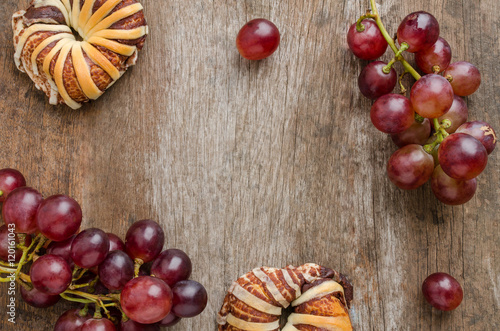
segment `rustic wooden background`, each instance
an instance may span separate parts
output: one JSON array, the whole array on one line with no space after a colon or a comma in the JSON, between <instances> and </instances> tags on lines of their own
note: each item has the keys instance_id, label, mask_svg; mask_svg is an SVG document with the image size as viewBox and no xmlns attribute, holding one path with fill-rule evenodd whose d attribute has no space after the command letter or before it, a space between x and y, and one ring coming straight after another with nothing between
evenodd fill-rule
<instances>
[{"instance_id":1,"label":"rustic wooden background","mask_svg":"<svg viewBox=\"0 0 500 331\"><path fill-rule=\"evenodd\" d=\"M358 60L347 50L345 38L348 26L368 8L368 0L253 0L143 0L151 32L138 63L100 99L78 111L48 105L46 97L14 65L10 14L27 6L28 0L3 0L0 15L0 167L18 167L26 176L29 184L47 196L57 193L70 194L81 203L84 213L84 227L96 226L124 237L130 223L147 217L160 221L166 234L166 246L184 249L195 263L192 278L204 284L209 292L209 305L200 317L185 320L170 330L215 330L215 317L230 282L257 266L281 266L314 262L337 269L350 277L356 291L351 316L357 330L498 330L500 326L500 208L499 199L500 161L498 149L491 155L487 169L479 178L478 193L465 206L449 207L437 202L428 185L409 193L396 188L385 175L386 162L395 148L390 139L373 128L369 118L370 101L359 95L356 78L366 62ZM441 34L453 47L453 60L469 60L481 68L483 83L477 93L467 99L471 119L485 119L500 131L500 93L499 1L420 0L416 1L382 0L379 9L390 34L395 32L401 19L411 11L425 10L435 14L441 25ZM279 26L283 42L272 57L256 63L241 59L235 47L235 35L248 19L266 17ZM454 312L440 313L426 304L419 288L427 275L437 271L449 272L464 285L464 302ZM5 313L0 318L0 330L51 330L58 316L72 305L63 303L45 311L32 308L17 300L17 325L8 324ZM2 286L0 305L5 308L8 293Z\"/></svg>"}]
</instances>

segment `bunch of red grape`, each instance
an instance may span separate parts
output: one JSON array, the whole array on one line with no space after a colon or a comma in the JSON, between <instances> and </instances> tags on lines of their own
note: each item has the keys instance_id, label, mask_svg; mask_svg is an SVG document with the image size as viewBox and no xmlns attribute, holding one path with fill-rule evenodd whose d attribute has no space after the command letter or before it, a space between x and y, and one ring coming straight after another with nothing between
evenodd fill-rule
<instances>
[{"instance_id":1,"label":"bunch of red grape","mask_svg":"<svg viewBox=\"0 0 500 331\"><path fill-rule=\"evenodd\" d=\"M400 148L390 158L387 165L388 178L401 189L416 189L430 180L433 193L443 203L453 205L463 204L472 198L477 188L476 178L486 167L488 154L495 148L497 138L491 125L482 121L467 122L468 114L467 105L461 97L470 95L478 89L481 81L480 71L472 64L464 61L451 63L451 47L439 34L439 25L435 17L426 12L420 11L409 14L400 24L397 31L398 49L380 21L376 8L363 16L348 30L347 39L349 47L356 56L365 60L375 60L384 54L389 44L396 56L388 63L377 61L369 63L362 71L358 79L358 83L361 93L368 98L375 100L370 112L371 121L378 130L391 135L393 141ZM411 88L410 99L404 96L405 90L401 82L402 77L409 71L417 80ZM394 62L401 62L405 70L400 78L402 94L391 93L399 79L393 67ZM421 77L402 57L403 52L415 53L415 60L417 65L425 75Z\"/></svg>"},{"instance_id":2,"label":"bunch of red grape","mask_svg":"<svg viewBox=\"0 0 500 331\"><path fill-rule=\"evenodd\" d=\"M16 169L1 169L0 174L0 201L2 205L2 216L5 224L0 227L0 266L1 282L18 282L22 298L30 305L39 308L45 308L56 304L61 298L83 304L80 308L66 311L55 323L55 331L96 330L107 331L158 330L163 326L171 326L178 323L181 319L196 316L204 310L207 304L207 292L200 283L188 279L192 270L191 260L182 250L170 249L162 251L165 239L164 233L159 224L151 220L142 220L135 223L128 229L124 243L117 235L93 227L79 232L82 219L82 210L75 200L65 195L56 195L45 198L36 190L27 186L24 176Z\"/></svg>"}]
</instances>

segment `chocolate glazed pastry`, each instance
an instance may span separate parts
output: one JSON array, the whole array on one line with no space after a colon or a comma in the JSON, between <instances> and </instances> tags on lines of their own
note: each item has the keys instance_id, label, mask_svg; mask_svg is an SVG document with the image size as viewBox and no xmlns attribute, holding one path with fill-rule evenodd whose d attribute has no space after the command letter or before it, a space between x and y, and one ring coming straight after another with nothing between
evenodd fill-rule
<instances>
[{"instance_id":1,"label":"chocolate glazed pastry","mask_svg":"<svg viewBox=\"0 0 500 331\"><path fill-rule=\"evenodd\" d=\"M283 269L263 267L255 269L239 278L230 288L217 318L219 331L242 331L257 330L276 331L280 329L279 321L283 309L292 306L293 312L289 317L282 331L324 331L337 330L342 331L353 330L348 312L353 295L352 286L345 276L331 269L310 263L297 267L289 266Z\"/></svg>"},{"instance_id":2,"label":"chocolate glazed pastry","mask_svg":"<svg viewBox=\"0 0 500 331\"><path fill-rule=\"evenodd\" d=\"M135 0L32 0L31 5L26 11L22 10L15 13L12 18L15 51L14 58L16 65L19 70L28 74L38 88L45 92L49 99L50 104L65 104L74 109L79 108L82 103L96 99L120 77L128 67L136 63L138 51L142 49L148 30L142 5Z\"/></svg>"}]
</instances>

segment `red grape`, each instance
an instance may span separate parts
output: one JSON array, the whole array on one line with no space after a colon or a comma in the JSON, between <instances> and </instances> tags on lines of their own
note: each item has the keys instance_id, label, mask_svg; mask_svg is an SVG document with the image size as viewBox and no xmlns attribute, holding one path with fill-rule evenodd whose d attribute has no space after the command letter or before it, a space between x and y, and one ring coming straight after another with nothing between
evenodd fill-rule
<instances>
[{"instance_id":1,"label":"red grape","mask_svg":"<svg viewBox=\"0 0 500 331\"><path fill-rule=\"evenodd\" d=\"M9 235L10 232L6 224L0 226L0 259L4 261L11 261L19 262L22 255L22 250L15 248L15 245L19 244L19 235L14 233ZM31 236L26 235L24 244L27 248L31 244L32 240ZM15 251L9 255L10 246L14 246ZM14 245L10 244L14 243Z\"/></svg>"},{"instance_id":2,"label":"red grape","mask_svg":"<svg viewBox=\"0 0 500 331\"><path fill-rule=\"evenodd\" d=\"M454 95L453 103L448 112L447 112L438 119L440 123L441 122L446 119L451 120L451 127L444 130L449 133L454 133L457 129L460 126L467 121L468 115L468 111L467 106L465 102L460 96Z\"/></svg>"},{"instance_id":3,"label":"red grape","mask_svg":"<svg viewBox=\"0 0 500 331\"><path fill-rule=\"evenodd\" d=\"M179 281L188 279L192 270L192 264L190 259L186 253L178 249L169 249L164 251L155 259L151 268L151 275L162 279L171 287L175 285Z\"/></svg>"},{"instance_id":4,"label":"red grape","mask_svg":"<svg viewBox=\"0 0 500 331\"><path fill-rule=\"evenodd\" d=\"M429 13L422 11L414 12L405 17L398 27L397 34L398 41L400 45L404 42L409 45L408 52L412 52L412 53L420 51L430 47L436 42L439 36L439 24L435 17Z\"/></svg>"},{"instance_id":5,"label":"red grape","mask_svg":"<svg viewBox=\"0 0 500 331\"><path fill-rule=\"evenodd\" d=\"M21 295L24 301L31 306L38 308L46 308L55 305L60 299L60 295L50 295L36 289L37 288L32 288L31 290L27 290L24 286L20 286Z\"/></svg>"},{"instance_id":6,"label":"red grape","mask_svg":"<svg viewBox=\"0 0 500 331\"><path fill-rule=\"evenodd\" d=\"M48 254L40 257L32 264L30 271L30 275L33 286L40 291L52 295L57 295L65 291L71 283L72 277L72 272L67 262L61 257L54 255Z\"/></svg>"},{"instance_id":7,"label":"red grape","mask_svg":"<svg viewBox=\"0 0 500 331\"><path fill-rule=\"evenodd\" d=\"M160 326L165 327L169 327L177 324L181 319L181 318L177 316L171 311L165 318L158 323Z\"/></svg>"},{"instance_id":8,"label":"red grape","mask_svg":"<svg viewBox=\"0 0 500 331\"><path fill-rule=\"evenodd\" d=\"M79 204L75 200L68 196L62 195L54 195L44 200L39 207L36 217L37 226L41 233L46 237L54 241L62 241L69 238L77 232L80 226L82 219L82 211Z\"/></svg>"},{"instance_id":9,"label":"red grape","mask_svg":"<svg viewBox=\"0 0 500 331\"><path fill-rule=\"evenodd\" d=\"M114 291L122 289L126 284L129 281L134 277L134 263L126 253L116 249L115 251L109 252L105 259L99 266L98 271L100 280L109 290Z\"/></svg>"},{"instance_id":10,"label":"red grape","mask_svg":"<svg viewBox=\"0 0 500 331\"><path fill-rule=\"evenodd\" d=\"M125 322L122 321L120 324L120 331L160 331L160 326L157 324L141 324L130 319Z\"/></svg>"},{"instance_id":11,"label":"red grape","mask_svg":"<svg viewBox=\"0 0 500 331\"><path fill-rule=\"evenodd\" d=\"M15 233L21 233L32 234L37 230L36 219L36 213L39 206L43 199L41 194L32 188L28 187L20 187L13 190L7 197L3 204L2 210L2 214L5 224L15 224Z\"/></svg>"},{"instance_id":12,"label":"red grape","mask_svg":"<svg viewBox=\"0 0 500 331\"><path fill-rule=\"evenodd\" d=\"M48 245L47 250L47 254L51 254L59 256L63 258L69 263L70 267L75 264L74 263L71 257L71 246L75 236L71 236L71 237L63 241L57 242L53 241Z\"/></svg>"},{"instance_id":13,"label":"red grape","mask_svg":"<svg viewBox=\"0 0 500 331\"><path fill-rule=\"evenodd\" d=\"M72 309L63 313L59 318L56 323L54 327L54 331L70 331L81 330L80 328L87 320L91 318L91 317L88 313L84 314L83 310L77 309Z\"/></svg>"},{"instance_id":14,"label":"red grape","mask_svg":"<svg viewBox=\"0 0 500 331\"><path fill-rule=\"evenodd\" d=\"M385 133L392 134L400 133L411 127L415 120L414 117L414 112L410 102L406 97L398 94L386 94L375 101L371 108L370 115L373 125L379 130Z\"/></svg>"},{"instance_id":15,"label":"red grape","mask_svg":"<svg viewBox=\"0 0 500 331\"><path fill-rule=\"evenodd\" d=\"M428 276L424 281L422 285L422 291L426 299L434 308L445 311L449 311L458 307L462 301L463 297L463 291L461 286L457 280L450 275L445 273L435 273Z\"/></svg>"},{"instance_id":16,"label":"red grape","mask_svg":"<svg viewBox=\"0 0 500 331\"><path fill-rule=\"evenodd\" d=\"M349 47L355 56L364 60L375 60L384 54L387 48L388 44L374 20L365 19L361 22L365 29L359 33L356 28L356 22L349 29L347 36L347 42Z\"/></svg>"},{"instance_id":17,"label":"red grape","mask_svg":"<svg viewBox=\"0 0 500 331\"><path fill-rule=\"evenodd\" d=\"M123 310L130 319L143 324L150 324L158 322L167 316L171 309L172 305L172 292L169 286L161 279L149 276L140 276L129 281L122 290L120 298L120 303Z\"/></svg>"},{"instance_id":18,"label":"red grape","mask_svg":"<svg viewBox=\"0 0 500 331\"><path fill-rule=\"evenodd\" d=\"M467 96L472 94L479 88L481 81L481 76L479 71L477 67L470 63L465 61L461 61L450 64L444 72L442 76L447 77L449 74L452 78L451 85L455 94L461 96Z\"/></svg>"},{"instance_id":19,"label":"red grape","mask_svg":"<svg viewBox=\"0 0 500 331\"><path fill-rule=\"evenodd\" d=\"M388 64L380 61L375 61L368 64L362 71L358 79L358 85L361 92L364 96L370 99L376 99L386 94L391 92L394 88L397 81L397 76L396 72L392 67L388 74L384 73L383 68Z\"/></svg>"},{"instance_id":20,"label":"red grape","mask_svg":"<svg viewBox=\"0 0 500 331\"><path fill-rule=\"evenodd\" d=\"M445 114L449 110L452 105L454 96L452 87L448 81L442 76L434 74L430 74L422 77L413 85L410 95L410 99L414 110L421 116L427 118L437 118Z\"/></svg>"},{"instance_id":21,"label":"red grape","mask_svg":"<svg viewBox=\"0 0 500 331\"><path fill-rule=\"evenodd\" d=\"M425 152L421 145L411 144L403 147L395 152L390 158L387 165L388 178L399 188L409 190L418 188L426 182L431 177L434 167L434 161L431 155Z\"/></svg>"},{"instance_id":22,"label":"red grape","mask_svg":"<svg viewBox=\"0 0 500 331\"><path fill-rule=\"evenodd\" d=\"M467 180L477 177L485 168L487 164L487 152L484 146L474 137L465 133L454 133L445 138L440 145L438 152L438 156L440 164L444 172L450 177L461 180Z\"/></svg>"},{"instance_id":23,"label":"red grape","mask_svg":"<svg viewBox=\"0 0 500 331\"><path fill-rule=\"evenodd\" d=\"M145 262L152 261L162 250L164 243L164 233L160 226L155 222L151 220L140 220L142 221L135 222L127 231L125 242L126 252L134 259L138 258Z\"/></svg>"},{"instance_id":24,"label":"red grape","mask_svg":"<svg viewBox=\"0 0 500 331\"><path fill-rule=\"evenodd\" d=\"M125 245L124 243L119 237L112 233L107 233L110 242L110 246L109 251L118 250L125 251Z\"/></svg>"},{"instance_id":25,"label":"red grape","mask_svg":"<svg viewBox=\"0 0 500 331\"><path fill-rule=\"evenodd\" d=\"M15 169L7 168L3 168L5 169L0 169L0 202L4 201L10 192L17 188L21 187L26 186L26 182L24 177L21 172Z\"/></svg>"},{"instance_id":26,"label":"red grape","mask_svg":"<svg viewBox=\"0 0 500 331\"><path fill-rule=\"evenodd\" d=\"M109 249L109 240L107 234L101 230L96 228L89 228L79 233L73 241L71 248L71 257L75 263L77 265L82 268L91 268L100 264L105 259Z\"/></svg>"},{"instance_id":27,"label":"red grape","mask_svg":"<svg viewBox=\"0 0 500 331\"><path fill-rule=\"evenodd\" d=\"M458 205L463 204L470 200L474 195L477 188L477 182L475 178L468 180L459 180L449 177L442 169L439 164L435 169L431 177L431 187L433 192L437 199L446 204L451 205Z\"/></svg>"},{"instance_id":28,"label":"red grape","mask_svg":"<svg viewBox=\"0 0 500 331\"><path fill-rule=\"evenodd\" d=\"M424 72L428 74L435 73L435 66L439 67L439 73L444 71L449 65L451 60L451 48L447 41L440 37L431 47L421 50L415 54L415 60L418 67Z\"/></svg>"},{"instance_id":29,"label":"red grape","mask_svg":"<svg viewBox=\"0 0 500 331\"><path fill-rule=\"evenodd\" d=\"M109 319L105 318L95 319L97 318L92 318L85 321L80 330L85 331L116 331L116 327L114 325Z\"/></svg>"},{"instance_id":30,"label":"red grape","mask_svg":"<svg viewBox=\"0 0 500 331\"><path fill-rule=\"evenodd\" d=\"M278 47L280 42L280 34L278 28L271 22L265 19L255 19L246 23L239 32L236 39L236 45L239 52L244 58L251 60L260 60L268 57L273 54Z\"/></svg>"},{"instance_id":31,"label":"red grape","mask_svg":"<svg viewBox=\"0 0 500 331\"><path fill-rule=\"evenodd\" d=\"M392 134L391 137L394 143L400 148L407 145L412 144L424 145L428 139L430 135L431 131L431 127L430 122L426 117L422 123L415 120L413 124L406 130L400 133L396 134Z\"/></svg>"},{"instance_id":32,"label":"red grape","mask_svg":"<svg viewBox=\"0 0 500 331\"><path fill-rule=\"evenodd\" d=\"M486 149L489 155L494 149L497 141L496 134L492 127L486 122L482 121L471 121L473 122L468 122L461 125L456 131L458 133L464 133L468 134L472 136L481 142Z\"/></svg>"},{"instance_id":33,"label":"red grape","mask_svg":"<svg viewBox=\"0 0 500 331\"><path fill-rule=\"evenodd\" d=\"M207 305L208 297L206 290L200 283L192 280L179 281L172 289L173 295L173 306L172 310L174 314L180 317L192 317L201 313Z\"/></svg>"}]
</instances>

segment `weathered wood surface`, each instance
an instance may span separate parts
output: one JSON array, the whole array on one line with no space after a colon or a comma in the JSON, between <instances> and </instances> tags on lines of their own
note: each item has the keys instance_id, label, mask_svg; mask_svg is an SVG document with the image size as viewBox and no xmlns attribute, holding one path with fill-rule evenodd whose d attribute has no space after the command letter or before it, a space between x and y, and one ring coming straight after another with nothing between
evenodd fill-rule
<instances>
[{"instance_id":1,"label":"weathered wood surface","mask_svg":"<svg viewBox=\"0 0 500 331\"><path fill-rule=\"evenodd\" d=\"M351 316L357 330L500 330L500 257L499 150L491 155L487 169L480 177L477 195L465 206L446 207L435 200L428 185L409 193L396 189L385 176L385 163L395 148L390 139L373 128L369 119L370 102L359 94L356 79L364 64L348 52L345 39L348 26L368 8L368 1L273 0L245 1L197 1L143 0L151 32L138 63L100 99L78 111L48 105L45 96L14 66L10 15L27 5L27 1L3 0L0 16L0 167L16 167L26 174L29 183L46 196L61 192L77 198L84 211L84 227L96 226L124 237L128 224L145 217L160 221L166 233L166 247L182 248L194 259L193 277L208 287L210 304L201 316L183 321L171 330L215 330L215 317L228 286L240 275L257 266L281 266L313 262L332 267L350 276L356 292ZM469 60L481 68L483 83L477 93L467 99L471 119L485 119L500 131L499 65L500 3L496 0L471 1L439 0L400 1L382 0L379 8L389 32L394 33L401 19L412 11L425 10L435 14L441 25L441 35L451 43L454 60ZM277 24L283 36L280 48L270 59L252 63L239 57L234 42L238 29L250 18L265 17ZM462 306L450 313L435 312L425 303L419 287L428 274L438 271L451 273L462 283L465 294ZM50 330L60 313L72 305L62 304L43 311L22 304L18 293L16 326L9 324L4 313L0 318L0 330ZM0 303L4 312L8 296L3 285Z\"/></svg>"}]
</instances>

